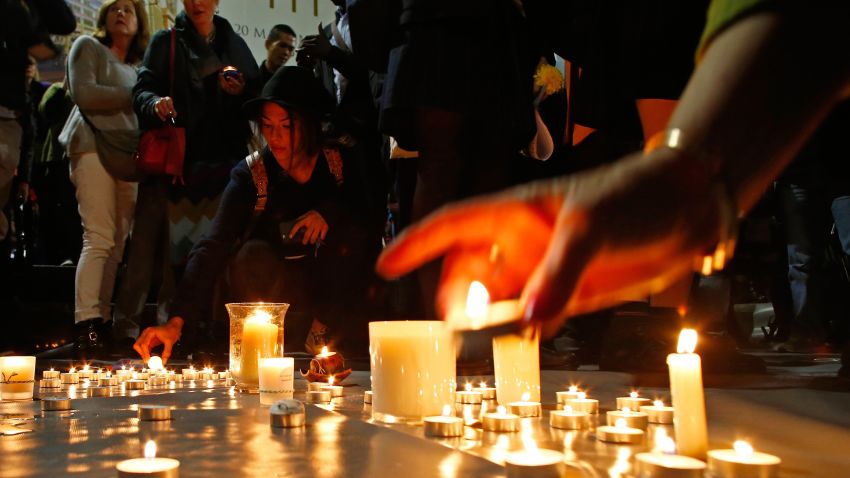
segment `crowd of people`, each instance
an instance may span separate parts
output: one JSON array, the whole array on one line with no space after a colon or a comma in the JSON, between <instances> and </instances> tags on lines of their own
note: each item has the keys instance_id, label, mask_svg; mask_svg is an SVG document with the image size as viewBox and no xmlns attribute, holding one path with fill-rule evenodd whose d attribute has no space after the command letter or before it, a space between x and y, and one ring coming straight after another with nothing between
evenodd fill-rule
<instances>
[{"instance_id":1,"label":"crowd of people","mask_svg":"<svg viewBox=\"0 0 850 478\"><path fill-rule=\"evenodd\" d=\"M40 258L53 263L76 262L74 355L94 357L111 347L132 347L145 358L160 344L166 361L179 341L185 352L215 353L225 327L223 303L260 300L288 302L287 346L314 351L329 341L361 340L381 287L373 270L390 279L407 275L416 292L405 299L407 316L444 316L464 300L470 280L484 280L494 299L522 298L526 321L542 321L551 336L570 318L646 298L660 311L687 304L687 296L664 302L658 294L677 284L686 291L695 271L720 270L733 255L738 223L771 190L784 225L783 286L772 291L782 342L842 345L848 321L827 319L824 253L831 224L837 237L833 255L844 265L850 249L850 199L841 150L848 66L829 55L827 45L843 44L844 6L769 2L645 0L624 5L590 1L490 0L334 0L335 20L308 33L275 24L264 41L268 56L258 64L244 41L217 12L218 0L185 0L172 28L150 33L142 0L106 0L99 9L96 34L79 36L69 50L66 81L48 87L32 80L36 60L50 42L45 33L69 34L74 20L61 0L3 1L4 27L20 15L33 32L5 33L2 62L16 67L3 73L0 112L3 142L0 202L42 200ZM186 136L181 174L115 175L106 143L129 130L143 134L171 126ZM82 230L79 256L50 230L73 231L73 212L50 204L67 204L61 169L69 170ZM152 288L156 291L159 324L144 328L143 308ZM566 79L544 80L558 54ZM388 238L403 228L408 230L381 252ZM806 68L782 59L807 58Z\"/></svg>"}]
</instances>

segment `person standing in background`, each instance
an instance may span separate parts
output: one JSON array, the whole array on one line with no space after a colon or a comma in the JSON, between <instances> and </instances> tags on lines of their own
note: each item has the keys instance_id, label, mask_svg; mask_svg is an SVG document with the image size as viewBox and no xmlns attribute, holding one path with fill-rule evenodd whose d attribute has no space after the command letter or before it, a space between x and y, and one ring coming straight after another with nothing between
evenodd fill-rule
<instances>
[{"instance_id":1,"label":"person standing in background","mask_svg":"<svg viewBox=\"0 0 850 478\"><path fill-rule=\"evenodd\" d=\"M260 66L260 75L262 84L265 84L278 69L286 64L292 56L295 48L296 40L296 35L294 31L290 26L283 24L277 24L269 32L264 44L267 52L267 56Z\"/></svg>"}]
</instances>

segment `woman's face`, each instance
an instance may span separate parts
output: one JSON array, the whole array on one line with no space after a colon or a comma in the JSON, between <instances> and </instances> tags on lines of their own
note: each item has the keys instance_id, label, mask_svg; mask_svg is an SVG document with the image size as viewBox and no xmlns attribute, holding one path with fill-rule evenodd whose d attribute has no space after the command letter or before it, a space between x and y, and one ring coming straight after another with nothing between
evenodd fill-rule
<instances>
[{"instance_id":1,"label":"woman's face","mask_svg":"<svg viewBox=\"0 0 850 478\"><path fill-rule=\"evenodd\" d=\"M108 8L106 18L106 30L110 38L121 36L133 37L138 32L138 21L134 4L131 0L119 0Z\"/></svg>"},{"instance_id":2,"label":"woman's face","mask_svg":"<svg viewBox=\"0 0 850 478\"><path fill-rule=\"evenodd\" d=\"M212 22L218 5L218 0L183 0L184 9L187 15L194 25L206 25Z\"/></svg>"},{"instance_id":3,"label":"woman's face","mask_svg":"<svg viewBox=\"0 0 850 478\"><path fill-rule=\"evenodd\" d=\"M286 168L284 161L288 164L292 155L300 149L301 139L301 132L290 115L288 111L278 104L271 102L266 102L263 106L260 121L261 132L265 139L271 151L282 167Z\"/></svg>"}]
</instances>

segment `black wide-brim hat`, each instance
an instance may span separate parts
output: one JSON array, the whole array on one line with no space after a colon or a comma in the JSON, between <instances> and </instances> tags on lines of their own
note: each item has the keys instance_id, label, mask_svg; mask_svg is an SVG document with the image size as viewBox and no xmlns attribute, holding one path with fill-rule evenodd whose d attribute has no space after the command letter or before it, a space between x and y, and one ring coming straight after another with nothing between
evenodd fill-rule
<instances>
[{"instance_id":1,"label":"black wide-brim hat","mask_svg":"<svg viewBox=\"0 0 850 478\"><path fill-rule=\"evenodd\" d=\"M243 104L243 111L251 118L257 117L266 102L274 102L286 108L293 108L303 113L309 114L320 118L333 113L336 105L334 99L313 74L311 70L296 66L285 66L279 68L264 86L259 97L248 101Z\"/></svg>"}]
</instances>

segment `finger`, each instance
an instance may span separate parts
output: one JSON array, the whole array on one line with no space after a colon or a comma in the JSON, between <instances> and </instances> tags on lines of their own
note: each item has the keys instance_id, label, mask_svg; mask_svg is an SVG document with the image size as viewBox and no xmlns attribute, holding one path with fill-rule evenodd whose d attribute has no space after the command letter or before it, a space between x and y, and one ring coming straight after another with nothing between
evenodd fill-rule
<instances>
[{"instance_id":1,"label":"finger","mask_svg":"<svg viewBox=\"0 0 850 478\"><path fill-rule=\"evenodd\" d=\"M151 331L149 327L142 333L133 346L134 350L140 355L144 363L148 362L150 358L150 354L148 345L147 345L150 339Z\"/></svg>"},{"instance_id":2,"label":"finger","mask_svg":"<svg viewBox=\"0 0 850 478\"><path fill-rule=\"evenodd\" d=\"M470 284L476 280L482 281L490 294L491 298L495 298L500 287L495 285L492 280L488 280L492 277L491 271L494 265L489 259L489 247L482 246L475 248L467 248L457 249L447 254L442 262L442 267L436 299L437 310L440 318L465 317L466 300Z\"/></svg>"},{"instance_id":3,"label":"finger","mask_svg":"<svg viewBox=\"0 0 850 478\"><path fill-rule=\"evenodd\" d=\"M300 219L295 223L290 231L289 236L290 239L294 238L295 236L302 227L306 228L306 220L304 219Z\"/></svg>"},{"instance_id":4,"label":"finger","mask_svg":"<svg viewBox=\"0 0 850 478\"><path fill-rule=\"evenodd\" d=\"M328 230L328 227L326 223L321 229L320 237L323 242L326 238Z\"/></svg>"},{"instance_id":5,"label":"finger","mask_svg":"<svg viewBox=\"0 0 850 478\"><path fill-rule=\"evenodd\" d=\"M167 341L163 341L164 346L161 358L164 366L168 361L172 353L172 350L174 343L168 339Z\"/></svg>"}]
</instances>

